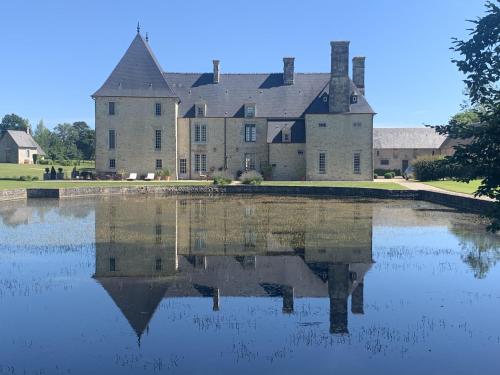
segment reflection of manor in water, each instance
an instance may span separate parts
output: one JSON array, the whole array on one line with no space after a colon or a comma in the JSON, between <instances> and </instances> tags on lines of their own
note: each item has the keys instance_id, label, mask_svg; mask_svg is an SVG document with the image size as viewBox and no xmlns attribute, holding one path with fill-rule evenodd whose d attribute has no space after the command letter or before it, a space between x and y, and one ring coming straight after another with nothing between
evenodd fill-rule
<instances>
[{"instance_id":1,"label":"reflection of manor in water","mask_svg":"<svg viewBox=\"0 0 500 375\"><path fill-rule=\"evenodd\" d=\"M325 204L325 200L296 199L291 205L289 197L286 204L277 198L227 198L221 199L142 199L126 201L110 200L100 202L96 208L96 278L106 290L139 336L144 332L162 298L194 296L213 298L213 310L223 308L221 301L225 296L264 297L282 297L284 314L294 312L294 298L309 297L328 297L330 301L330 332L335 333L348 333L348 298L352 294L351 313L363 313L363 280L372 263L372 215L365 205L335 201Z\"/></svg>"}]
</instances>

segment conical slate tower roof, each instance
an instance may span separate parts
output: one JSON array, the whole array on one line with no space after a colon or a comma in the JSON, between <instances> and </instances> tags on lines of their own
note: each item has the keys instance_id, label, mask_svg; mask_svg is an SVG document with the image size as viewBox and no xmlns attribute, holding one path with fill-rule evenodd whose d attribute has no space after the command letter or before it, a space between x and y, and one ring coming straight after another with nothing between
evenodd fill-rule
<instances>
[{"instance_id":1,"label":"conical slate tower roof","mask_svg":"<svg viewBox=\"0 0 500 375\"><path fill-rule=\"evenodd\" d=\"M140 33L137 34L125 54L101 88L91 96L95 97L117 96L134 97L177 97L168 84L164 77L162 69L149 46Z\"/></svg>"},{"instance_id":2,"label":"conical slate tower roof","mask_svg":"<svg viewBox=\"0 0 500 375\"><path fill-rule=\"evenodd\" d=\"M107 292L121 311L139 338L143 335L158 306L164 297L168 287L167 283L149 279L133 278L99 278L98 281Z\"/></svg>"}]
</instances>

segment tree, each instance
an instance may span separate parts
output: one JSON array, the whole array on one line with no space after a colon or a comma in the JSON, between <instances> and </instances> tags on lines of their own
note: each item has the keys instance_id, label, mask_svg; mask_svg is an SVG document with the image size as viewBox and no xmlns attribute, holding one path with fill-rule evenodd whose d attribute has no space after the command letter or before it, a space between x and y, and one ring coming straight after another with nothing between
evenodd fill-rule
<instances>
[{"instance_id":1,"label":"tree","mask_svg":"<svg viewBox=\"0 0 500 375\"><path fill-rule=\"evenodd\" d=\"M454 39L452 49L459 54L460 58L452 60L461 72L465 74L465 83L472 108L477 108L479 123L473 124L461 121L461 117L452 119L447 125L437 126L436 130L440 133L456 139L472 139L471 143L466 143L456 146L454 155L447 159L450 164L458 166L465 172L456 177L459 181L468 182L479 177L483 181L474 195L479 196L487 196L496 200L498 204L495 212L491 213L494 219L490 229L495 230L500 230L500 90L499 86L500 74L500 0L486 1L486 15L470 22L473 24L469 39L465 41Z\"/></svg>"},{"instance_id":2,"label":"tree","mask_svg":"<svg viewBox=\"0 0 500 375\"><path fill-rule=\"evenodd\" d=\"M76 145L77 149L81 152L83 159L88 160L94 159L95 155L95 130L91 129L85 122L81 121L79 122L74 122L73 127L78 136L76 141Z\"/></svg>"},{"instance_id":3,"label":"tree","mask_svg":"<svg viewBox=\"0 0 500 375\"><path fill-rule=\"evenodd\" d=\"M30 129L29 121L13 113L11 114L7 114L3 117L1 122L0 123L0 133L2 133L7 130L14 130L27 131L27 129Z\"/></svg>"},{"instance_id":4,"label":"tree","mask_svg":"<svg viewBox=\"0 0 500 375\"><path fill-rule=\"evenodd\" d=\"M33 136L35 140L46 153L48 154L51 144L51 133L49 129L45 127L43 120L40 120L37 126L33 135Z\"/></svg>"}]
</instances>

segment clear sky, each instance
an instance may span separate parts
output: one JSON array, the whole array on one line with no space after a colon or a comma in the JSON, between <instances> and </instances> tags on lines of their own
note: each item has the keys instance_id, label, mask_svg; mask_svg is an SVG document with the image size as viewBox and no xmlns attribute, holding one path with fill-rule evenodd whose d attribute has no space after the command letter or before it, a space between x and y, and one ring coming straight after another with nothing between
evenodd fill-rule
<instances>
[{"instance_id":1,"label":"clear sky","mask_svg":"<svg viewBox=\"0 0 500 375\"><path fill-rule=\"evenodd\" d=\"M180 72L211 72L213 58L221 59L221 72L281 72L283 56L296 56L295 69L300 72L330 72L330 40L351 40L351 55L366 55L366 96L376 112L375 127L417 126L426 123L436 124L446 122L451 115L457 112L464 98L462 78L452 62L451 37L467 37L468 20L484 14L484 0L311 0L303 1L281 0L226 0L222 1L182 0L0 0L2 38L0 60L0 116L13 112L28 118L34 126L42 117L48 127L52 127L61 122L86 121L93 127L94 105L90 95L100 87L124 53L135 35L137 20L141 23L142 32L149 32L151 46L164 70Z\"/></svg>"}]
</instances>

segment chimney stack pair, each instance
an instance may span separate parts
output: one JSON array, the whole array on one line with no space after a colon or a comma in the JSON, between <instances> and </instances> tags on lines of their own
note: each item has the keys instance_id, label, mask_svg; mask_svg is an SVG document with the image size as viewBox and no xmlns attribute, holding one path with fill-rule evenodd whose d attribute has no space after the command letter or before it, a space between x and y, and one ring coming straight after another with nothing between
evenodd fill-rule
<instances>
[{"instance_id":1,"label":"chimney stack pair","mask_svg":"<svg viewBox=\"0 0 500 375\"><path fill-rule=\"evenodd\" d=\"M331 44L331 71L329 95L329 113L344 113L350 111L351 93L349 74L349 41L333 41ZM365 57L353 57L353 81L361 94L364 95L365 91L364 77L365 65Z\"/></svg>"}]
</instances>

